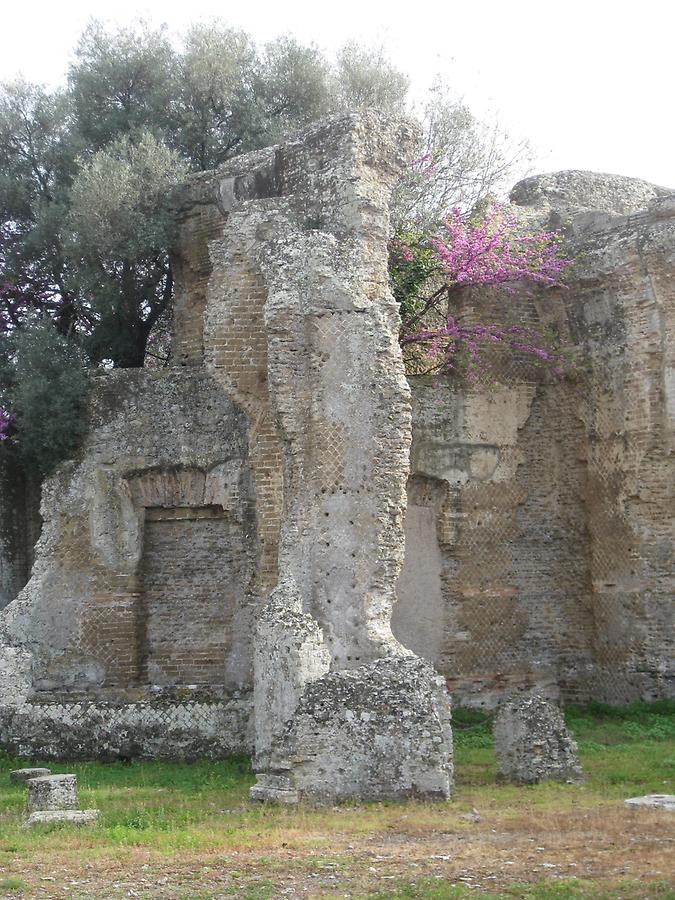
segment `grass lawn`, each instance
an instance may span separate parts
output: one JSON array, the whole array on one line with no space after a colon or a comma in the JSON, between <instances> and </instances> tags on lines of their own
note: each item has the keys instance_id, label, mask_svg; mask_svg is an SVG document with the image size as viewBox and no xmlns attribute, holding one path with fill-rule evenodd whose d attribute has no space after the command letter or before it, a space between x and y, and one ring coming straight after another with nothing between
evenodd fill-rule
<instances>
[{"instance_id":1,"label":"grass lawn","mask_svg":"<svg viewBox=\"0 0 675 900\"><path fill-rule=\"evenodd\" d=\"M647 793L675 793L675 705L666 702L617 710L597 705L585 709L567 708L567 719L579 742L586 781L583 785L544 784L530 787L497 786L489 721L481 714L457 710L455 725L456 791L448 803L355 804L323 809L251 806L246 792L253 780L247 758L195 763L134 762L130 764L56 763L0 757L0 898L175 898L181 900L220 898L348 897L353 898L540 898L675 898L675 815L663 811L626 809L624 798ZM53 826L22 830L26 789L9 783L8 770L30 764L78 774L81 806L101 809L100 824L82 829Z\"/></svg>"}]
</instances>

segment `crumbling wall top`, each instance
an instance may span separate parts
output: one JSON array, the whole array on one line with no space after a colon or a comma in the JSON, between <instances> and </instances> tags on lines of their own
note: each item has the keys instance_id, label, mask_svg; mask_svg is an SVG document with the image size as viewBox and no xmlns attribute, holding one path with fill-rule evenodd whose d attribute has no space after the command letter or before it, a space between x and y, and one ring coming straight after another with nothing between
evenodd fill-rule
<instances>
[{"instance_id":1,"label":"crumbling wall top","mask_svg":"<svg viewBox=\"0 0 675 900\"><path fill-rule=\"evenodd\" d=\"M558 172L536 175L523 179L514 186L510 194L510 201L521 207L549 208L563 214L575 211L593 210L622 215L627 215L645 209L655 200L673 193L673 189L658 186L637 178L579 170L566 170Z\"/></svg>"},{"instance_id":2,"label":"crumbling wall top","mask_svg":"<svg viewBox=\"0 0 675 900\"><path fill-rule=\"evenodd\" d=\"M409 159L416 135L416 124L403 118L387 116L375 109L323 119L314 123L284 143L234 157L213 170L194 175L176 192L175 203L179 217L187 215L197 206L217 203L221 213L226 214L235 206L245 201L273 197L300 197L304 208L313 201L319 205L335 198L335 190L355 163L376 168L380 179L390 183L399 177Z\"/></svg>"}]
</instances>

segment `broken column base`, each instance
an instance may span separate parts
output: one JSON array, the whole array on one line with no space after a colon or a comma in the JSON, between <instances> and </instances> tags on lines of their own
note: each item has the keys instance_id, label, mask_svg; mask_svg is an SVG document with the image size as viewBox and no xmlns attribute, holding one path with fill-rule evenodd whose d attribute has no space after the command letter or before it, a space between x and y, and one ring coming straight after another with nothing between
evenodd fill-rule
<instances>
[{"instance_id":1,"label":"broken column base","mask_svg":"<svg viewBox=\"0 0 675 900\"><path fill-rule=\"evenodd\" d=\"M57 810L57 811L77 809L77 780L75 774L62 774L38 777L30 779L26 782L28 790L28 812Z\"/></svg>"},{"instance_id":2,"label":"broken column base","mask_svg":"<svg viewBox=\"0 0 675 900\"><path fill-rule=\"evenodd\" d=\"M493 726L498 780L518 784L534 784L548 780L567 782L581 782L583 776L577 753L577 746L567 729L561 712L556 705L538 695L526 695L510 699L500 707Z\"/></svg>"},{"instance_id":3,"label":"broken column base","mask_svg":"<svg viewBox=\"0 0 675 900\"><path fill-rule=\"evenodd\" d=\"M94 824L98 821L99 814L99 810L95 809L87 810L44 810L31 813L25 820L23 824L23 828L29 828L43 824L67 824L80 826Z\"/></svg>"},{"instance_id":4,"label":"broken column base","mask_svg":"<svg viewBox=\"0 0 675 900\"><path fill-rule=\"evenodd\" d=\"M631 798L624 800L624 805L629 808L638 809L650 808L668 810L666 811L675 812L675 795L659 794L652 794L639 797Z\"/></svg>"},{"instance_id":5,"label":"broken column base","mask_svg":"<svg viewBox=\"0 0 675 900\"><path fill-rule=\"evenodd\" d=\"M55 824L86 825L96 823L100 811L94 809L84 810L77 809L77 779L75 774L63 774L46 776L29 779L26 783L28 790L28 815L22 826L28 828L41 824Z\"/></svg>"},{"instance_id":6,"label":"broken column base","mask_svg":"<svg viewBox=\"0 0 675 900\"><path fill-rule=\"evenodd\" d=\"M251 798L260 801L292 803L302 800L318 803L329 803L350 799L377 801L409 798L448 799L452 788L452 745L450 703L443 680L427 662L415 657L390 657L353 669L329 673L306 685L294 714L277 739L265 770L258 774L258 782L251 790Z\"/></svg>"}]
</instances>

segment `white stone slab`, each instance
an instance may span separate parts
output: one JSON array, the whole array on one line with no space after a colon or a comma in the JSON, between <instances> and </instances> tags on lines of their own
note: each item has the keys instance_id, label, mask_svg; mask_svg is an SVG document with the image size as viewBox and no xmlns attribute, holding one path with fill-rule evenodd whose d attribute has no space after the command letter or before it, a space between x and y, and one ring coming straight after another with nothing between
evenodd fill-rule
<instances>
[{"instance_id":1,"label":"white stone slab","mask_svg":"<svg viewBox=\"0 0 675 900\"><path fill-rule=\"evenodd\" d=\"M675 795L663 794L652 794L628 799L623 802L627 807L634 808L657 808L671 811L675 811Z\"/></svg>"}]
</instances>

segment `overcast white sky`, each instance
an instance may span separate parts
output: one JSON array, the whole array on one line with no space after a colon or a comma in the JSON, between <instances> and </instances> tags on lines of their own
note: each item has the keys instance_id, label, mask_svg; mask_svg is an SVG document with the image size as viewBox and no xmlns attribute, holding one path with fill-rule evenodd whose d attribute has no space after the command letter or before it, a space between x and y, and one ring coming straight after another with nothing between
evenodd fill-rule
<instances>
[{"instance_id":1,"label":"overcast white sky","mask_svg":"<svg viewBox=\"0 0 675 900\"><path fill-rule=\"evenodd\" d=\"M124 25L141 16L155 24L165 22L177 32L196 20L218 17L249 32L261 42L288 32L306 42L314 42L329 53L350 39L384 47L393 61L411 77L415 93L421 95L436 74L442 75L478 114L494 113L515 137L528 137L537 151L536 171L578 168L632 175L675 187L674 12L670 0L641 0L630 4L600 0L538 0L482 0L407 2L372 0L284 0L241 0L237 4L207 0L148 0L134 3L129 0L14 1L5 5L0 18L0 80L22 75L31 80L56 84L62 77L79 34L91 16Z\"/></svg>"}]
</instances>

